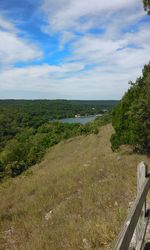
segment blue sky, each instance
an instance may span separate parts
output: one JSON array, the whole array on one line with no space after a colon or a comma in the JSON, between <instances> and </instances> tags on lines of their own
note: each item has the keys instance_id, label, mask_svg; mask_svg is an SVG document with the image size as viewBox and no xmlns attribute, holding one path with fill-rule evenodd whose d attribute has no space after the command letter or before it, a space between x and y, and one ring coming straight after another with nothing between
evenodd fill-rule
<instances>
[{"instance_id":1,"label":"blue sky","mask_svg":"<svg viewBox=\"0 0 150 250\"><path fill-rule=\"evenodd\" d=\"M0 98L49 99L86 99L90 100L107 99L120 99L128 88L128 83L130 80L134 81L141 73L144 64L150 62L150 48L149 44L150 38L150 17L143 11L142 0L115 0L111 1L105 0L30 0L0 0Z\"/></svg>"}]
</instances>

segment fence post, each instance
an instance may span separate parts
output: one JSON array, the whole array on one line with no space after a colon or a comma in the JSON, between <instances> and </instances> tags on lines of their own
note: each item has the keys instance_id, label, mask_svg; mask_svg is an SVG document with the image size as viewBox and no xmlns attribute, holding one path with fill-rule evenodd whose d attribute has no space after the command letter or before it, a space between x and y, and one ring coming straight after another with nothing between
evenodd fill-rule
<instances>
[{"instance_id":1,"label":"fence post","mask_svg":"<svg viewBox=\"0 0 150 250\"><path fill-rule=\"evenodd\" d=\"M145 226L146 222L145 216L146 214L146 200L145 198L145 202L142 209L138 222L136 228L136 250L142 250L144 246L144 239L146 224ZM145 182L147 174L147 167L145 163L143 162L141 162L137 167L137 196L140 192L142 187Z\"/></svg>"}]
</instances>

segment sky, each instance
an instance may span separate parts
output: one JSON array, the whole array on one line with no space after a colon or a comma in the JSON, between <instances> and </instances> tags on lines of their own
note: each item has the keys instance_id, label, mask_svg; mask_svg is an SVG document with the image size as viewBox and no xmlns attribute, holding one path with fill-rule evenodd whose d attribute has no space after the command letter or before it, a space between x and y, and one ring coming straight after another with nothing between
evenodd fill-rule
<instances>
[{"instance_id":1,"label":"sky","mask_svg":"<svg viewBox=\"0 0 150 250\"><path fill-rule=\"evenodd\" d=\"M150 17L143 11L142 0L34 0L0 0L0 99L54 99L99 100L117 100L122 97L129 87L128 81L135 81L141 74L143 66L150 61Z\"/></svg>"}]
</instances>

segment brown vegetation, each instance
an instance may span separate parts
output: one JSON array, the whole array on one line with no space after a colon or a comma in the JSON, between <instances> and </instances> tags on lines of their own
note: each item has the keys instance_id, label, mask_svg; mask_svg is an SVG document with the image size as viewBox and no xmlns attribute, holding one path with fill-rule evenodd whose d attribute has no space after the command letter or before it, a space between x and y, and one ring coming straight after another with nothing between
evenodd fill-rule
<instances>
[{"instance_id":1,"label":"brown vegetation","mask_svg":"<svg viewBox=\"0 0 150 250\"><path fill-rule=\"evenodd\" d=\"M113 153L111 149L110 138L113 130L110 124L101 128L99 133L95 135L82 136L64 141L55 146L48 151L42 163L33 167L22 175L14 179L8 180L0 185L0 250L26 250L73 250L112 249L112 245L115 238L126 215L129 202L134 199L136 192L136 166L142 160L150 163L147 157L142 155L132 154L130 149L122 148L120 152Z\"/></svg>"}]
</instances>

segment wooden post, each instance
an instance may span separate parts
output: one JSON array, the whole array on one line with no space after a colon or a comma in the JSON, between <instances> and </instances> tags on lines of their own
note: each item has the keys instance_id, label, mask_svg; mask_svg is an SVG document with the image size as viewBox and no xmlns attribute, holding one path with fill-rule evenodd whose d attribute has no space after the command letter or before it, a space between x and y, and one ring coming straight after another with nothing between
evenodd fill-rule
<instances>
[{"instance_id":1,"label":"wooden post","mask_svg":"<svg viewBox=\"0 0 150 250\"><path fill-rule=\"evenodd\" d=\"M129 249L129 248L133 234L136 232L136 245L135 249L138 250L142 250L146 229L148 222L148 217L149 216L145 217L146 207L146 199L148 192L150 188L150 174L147 173L147 168L146 164L143 163L145 162L141 162L138 166L137 176L138 182L137 189L138 193L132 208L121 230L115 245L114 250L125 250Z\"/></svg>"},{"instance_id":2,"label":"wooden post","mask_svg":"<svg viewBox=\"0 0 150 250\"><path fill-rule=\"evenodd\" d=\"M144 239L146 227L146 221L147 221L145 217L146 213L146 200L145 198L145 202L141 211L141 212L136 228L136 250L142 250L144 246ZM146 179L147 173L147 167L145 163L143 162L142 162L138 165L137 170L137 195L139 195L144 184Z\"/></svg>"}]
</instances>

